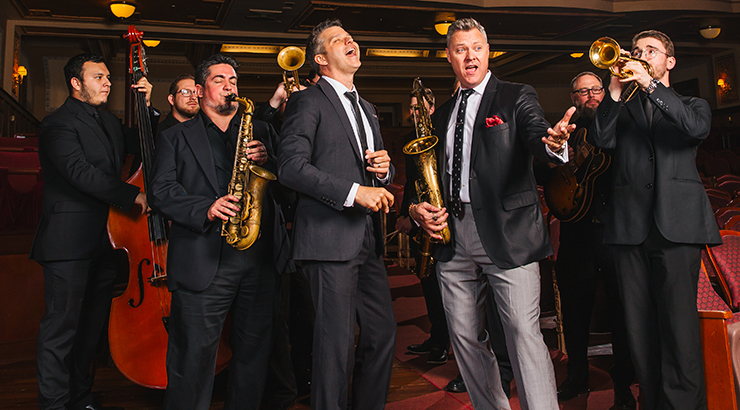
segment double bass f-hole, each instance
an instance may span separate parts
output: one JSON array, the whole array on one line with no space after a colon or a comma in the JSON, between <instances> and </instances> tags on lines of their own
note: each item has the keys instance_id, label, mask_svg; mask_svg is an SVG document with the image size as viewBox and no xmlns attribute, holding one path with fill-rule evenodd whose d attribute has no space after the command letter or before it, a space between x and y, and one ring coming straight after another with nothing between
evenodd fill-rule
<instances>
[{"instance_id":1,"label":"double bass f-hole","mask_svg":"<svg viewBox=\"0 0 740 410\"><path fill-rule=\"evenodd\" d=\"M139 291L139 300L136 304L133 298L129 299L128 304L133 308L137 308L143 303L145 295L144 286L144 276L143 272L145 263L147 266L151 265L151 261L148 259L142 259L138 265L137 271L137 275ZM146 282L157 285L156 284L157 281L161 281L163 278L164 268L155 262L153 271Z\"/></svg>"}]
</instances>

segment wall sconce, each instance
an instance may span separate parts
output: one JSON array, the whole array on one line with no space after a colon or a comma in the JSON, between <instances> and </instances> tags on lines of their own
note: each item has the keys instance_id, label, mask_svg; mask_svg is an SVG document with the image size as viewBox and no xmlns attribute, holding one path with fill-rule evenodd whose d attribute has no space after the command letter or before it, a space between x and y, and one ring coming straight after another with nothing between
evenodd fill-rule
<instances>
[{"instance_id":1,"label":"wall sconce","mask_svg":"<svg viewBox=\"0 0 740 410\"><path fill-rule=\"evenodd\" d=\"M113 15L121 19L126 19L133 15L137 7L133 4L122 1L116 1L109 5L111 11Z\"/></svg>"},{"instance_id":2,"label":"wall sconce","mask_svg":"<svg viewBox=\"0 0 740 410\"><path fill-rule=\"evenodd\" d=\"M450 12L437 12L435 19L435 24L434 26L437 33L441 35L446 36L448 31L449 26L456 20L454 13Z\"/></svg>"},{"instance_id":3,"label":"wall sconce","mask_svg":"<svg viewBox=\"0 0 740 410\"><path fill-rule=\"evenodd\" d=\"M700 32L701 36L707 39L713 39L717 37L720 33L721 29L720 27L715 27L709 26L701 29L700 28Z\"/></svg>"},{"instance_id":4,"label":"wall sconce","mask_svg":"<svg viewBox=\"0 0 740 410\"><path fill-rule=\"evenodd\" d=\"M571 53L570 56L575 59L577 59L583 57L584 53L580 52L573 52L575 53Z\"/></svg>"},{"instance_id":5,"label":"wall sconce","mask_svg":"<svg viewBox=\"0 0 740 410\"><path fill-rule=\"evenodd\" d=\"M160 40L150 39L146 39L148 40L143 40L143 44L147 47L152 48L156 47L159 45L161 41Z\"/></svg>"},{"instance_id":6,"label":"wall sconce","mask_svg":"<svg viewBox=\"0 0 740 410\"><path fill-rule=\"evenodd\" d=\"M27 74L27 69L23 66L18 66L16 70L13 74L12 90L16 97L19 98L19 93L21 84L22 84L24 79Z\"/></svg>"}]
</instances>

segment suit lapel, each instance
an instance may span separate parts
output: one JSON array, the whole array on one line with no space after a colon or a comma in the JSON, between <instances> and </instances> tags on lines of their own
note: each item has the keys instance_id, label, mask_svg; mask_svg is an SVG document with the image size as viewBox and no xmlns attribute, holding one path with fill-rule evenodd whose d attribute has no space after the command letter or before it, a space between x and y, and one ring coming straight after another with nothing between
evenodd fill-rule
<instances>
[{"instance_id":1,"label":"suit lapel","mask_svg":"<svg viewBox=\"0 0 740 410\"><path fill-rule=\"evenodd\" d=\"M213 157L213 153L211 148L203 121L200 115L196 115L196 119L185 123L182 132L195 157L215 192L219 194L219 189Z\"/></svg>"},{"instance_id":2,"label":"suit lapel","mask_svg":"<svg viewBox=\"0 0 740 410\"><path fill-rule=\"evenodd\" d=\"M74 112L79 120L86 125L99 140L113 162L114 164L118 165L118 160L113 153L113 149L103 131L93 117L80 108L77 104L69 100L68 96L68 100L65 104L67 108Z\"/></svg>"},{"instance_id":3,"label":"suit lapel","mask_svg":"<svg viewBox=\"0 0 740 410\"><path fill-rule=\"evenodd\" d=\"M490 112L493 101L496 93L498 82L497 78L492 73L483 93L480 105L476 117L472 134L471 151L471 165L475 162L482 133L479 131L484 129L485 119Z\"/></svg>"},{"instance_id":4,"label":"suit lapel","mask_svg":"<svg viewBox=\"0 0 740 410\"><path fill-rule=\"evenodd\" d=\"M634 120L639 123L640 127L644 129L649 129L649 125L647 119L643 106L642 101L643 94L638 92L635 96L625 103L625 105L628 109Z\"/></svg>"},{"instance_id":5,"label":"suit lapel","mask_svg":"<svg viewBox=\"0 0 740 410\"><path fill-rule=\"evenodd\" d=\"M368 102L362 98L360 98L360 105L364 112L366 117L370 123L370 126L373 133L372 137L373 139L373 146L374 152L382 148L382 136L380 131L378 119L373 106ZM363 164L364 162L364 154L363 156Z\"/></svg>"},{"instance_id":6,"label":"suit lapel","mask_svg":"<svg viewBox=\"0 0 740 410\"><path fill-rule=\"evenodd\" d=\"M361 154L355 135L347 114L342 103L339 99L340 98L334 89L323 77L317 84L325 95L335 110L337 115L345 130L345 133L356 155L356 159L362 163L364 157L364 153Z\"/></svg>"}]
</instances>

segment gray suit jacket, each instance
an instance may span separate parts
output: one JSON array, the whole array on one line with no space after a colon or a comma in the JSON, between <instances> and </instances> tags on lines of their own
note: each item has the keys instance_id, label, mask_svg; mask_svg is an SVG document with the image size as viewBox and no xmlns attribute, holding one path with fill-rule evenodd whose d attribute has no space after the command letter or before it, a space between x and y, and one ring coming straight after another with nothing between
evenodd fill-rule
<instances>
[{"instance_id":1,"label":"gray suit jacket","mask_svg":"<svg viewBox=\"0 0 740 410\"><path fill-rule=\"evenodd\" d=\"M360 152L350 121L336 92L326 80L321 79L316 85L292 94L285 111L278 159L279 167L279 180L284 185L299 192L299 201L295 215L293 244L295 260L345 261L351 259L360 252L368 209L357 206L345 208L343 205L353 183L363 184L365 164L364 153ZM370 121L374 136L375 150L384 149L378 121L373 108L366 100L360 98L361 106ZM378 218L376 216L376 244L382 248L383 240ZM391 181L394 172L391 166Z\"/></svg>"},{"instance_id":2,"label":"gray suit jacket","mask_svg":"<svg viewBox=\"0 0 740 410\"><path fill-rule=\"evenodd\" d=\"M642 91L626 103L615 102L607 95L599 107L589 133L590 139L595 146L611 150L613 160L614 186L604 233L605 242L611 244L636 245L642 243L647 237L654 220L662 235L672 242L690 244L720 244L721 240L706 193L696 169L695 160L697 147L709 133L711 121L711 113L708 103L703 99L681 96L672 89L660 85L649 97L656 108L652 124L648 124L641 100Z\"/></svg>"}]
</instances>

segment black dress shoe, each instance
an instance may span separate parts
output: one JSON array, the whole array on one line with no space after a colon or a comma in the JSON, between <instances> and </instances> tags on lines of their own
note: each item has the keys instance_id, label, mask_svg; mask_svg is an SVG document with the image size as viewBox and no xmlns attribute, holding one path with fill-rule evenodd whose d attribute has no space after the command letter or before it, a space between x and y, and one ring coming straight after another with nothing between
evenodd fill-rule
<instances>
[{"instance_id":1,"label":"black dress shoe","mask_svg":"<svg viewBox=\"0 0 740 410\"><path fill-rule=\"evenodd\" d=\"M102 406L97 403L93 403L84 407L83 410L124 410L124 408L122 407L106 407Z\"/></svg>"},{"instance_id":2,"label":"black dress shoe","mask_svg":"<svg viewBox=\"0 0 740 410\"><path fill-rule=\"evenodd\" d=\"M623 388L619 388L615 387L614 391L615 395L614 404L609 410L635 410L637 406L636 401L629 387Z\"/></svg>"},{"instance_id":3,"label":"black dress shoe","mask_svg":"<svg viewBox=\"0 0 740 410\"><path fill-rule=\"evenodd\" d=\"M429 364L443 364L447 363L449 354L448 349L432 348L429 354L427 362Z\"/></svg>"},{"instance_id":4,"label":"black dress shoe","mask_svg":"<svg viewBox=\"0 0 740 410\"><path fill-rule=\"evenodd\" d=\"M432 350L432 343L430 338L420 344L414 344L407 346L407 352L414 354L429 354Z\"/></svg>"},{"instance_id":5,"label":"black dress shoe","mask_svg":"<svg viewBox=\"0 0 740 410\"><path fill-rule=\"evenodd\" d=\"M452 380L447 384L446 389L447 391L455 393L462 393L467 392L467 390L464 382L462 378L461 374L458 374L456 378Z\"/></svg>"},{"instance_id":6,"label":"black dress shoe","mask_svg":"<svg viewBox=\"0 0 740 410\"><path fill-rule=\"evenodd\" d=\"M568 377L560 386L557 391L558 401L567 401L577 397L584 394L589 394L590 390L588 386L588 383L574 378Z\"/></svg>"}]
</instances>

